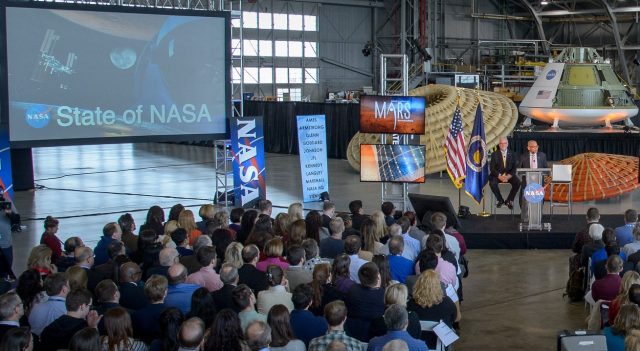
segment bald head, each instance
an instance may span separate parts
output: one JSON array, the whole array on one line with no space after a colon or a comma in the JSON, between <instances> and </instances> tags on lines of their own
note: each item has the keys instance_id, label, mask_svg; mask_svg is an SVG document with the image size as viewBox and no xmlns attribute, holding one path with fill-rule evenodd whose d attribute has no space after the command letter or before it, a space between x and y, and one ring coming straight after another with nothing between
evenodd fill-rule
<instances>
[{"instance_id":1,"label":"bald head","mask_svg":"<svg viewBox=\"0 0 640 351\"><path fill-rule=\"evenodd\" d=\"M177 262L178 262L179 257L179 253L178 252L175 248L165 248L160 251L159 256L159 262L161 266L169 267L170 266Z\"/></svg>"},{"instance_id":2,"label":"bald head","mask_svg":"<svg viewBox=\"0 0 640 351\"><path fill-rule=\"evenodd\" d=\"M172 285L183 283L186 281L187 274L187 270L185 266L179 263L174 263L168 270L169 285L170 284L174 284Z\"/></svg>"},{"instance_id":3,"label":"bald head","mask_svg":"<svg viewBox=\"0 0 640 351\"><path fill-rule=\"evenodd\" d=\"M250 322L246 329L246 337L247 343L252 351L257 351L268 347L271 342L271 329L268 324L263 321L255 320Z\"/></svg>"},{"instance_id":4,"label":"bald head","mask_svg":"<svg viewBox=\"0 0 640 351\"><path fill-rule=\"evenodd\" d=\"M202 343L204 339L204 328L205 330L204 322L200 318L196 317L192 317L184 322L181 326L178 337L181 348L190 349L195 349L199 347Z\"/></svg>"}]
</instances>

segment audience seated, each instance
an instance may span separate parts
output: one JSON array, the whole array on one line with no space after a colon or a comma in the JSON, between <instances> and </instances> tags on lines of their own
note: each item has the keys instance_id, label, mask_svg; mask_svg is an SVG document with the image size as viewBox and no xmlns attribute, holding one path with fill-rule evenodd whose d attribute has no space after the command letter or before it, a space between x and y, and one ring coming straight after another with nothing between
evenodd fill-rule
<instances>
[{"instance_id":1,"label":"audience seated","mask_svg":"<svg viewBox=\"0 0 640 351\"><path fill-rule=\"evenodd\" d=\"M402 256L402 253L404 249L404 240L402 236L392 236L389 241L389 254L388 259L391 276L392 279L404 284L406 281L406 277L413 274L414 269L413 268L414 265L412 261Z\"/></svg>"},{"instance_id":2,"label":"audience seated","mask_svg":"<svg viewBox=\"0 0 640 351\"><path fill-rule=\"evenodd\" d=\"M16 292L8 292L0 296L0 341L9 330L20 327L20 320L24 314L23 302Z\"/></svg>"},{"instance_id":3,"label":"audience seated","mask_svg":"<svg viewBox=\"0 0 640 351\"><path fill-rule=\"evenodd\" d=\"M338 290L331 280L331 266L325 263L316 265L313 272L313 279L311 283L311 287L313 291L312 303L308 310L317 316L322 316L324 312L324 307L329 303L336 300L340 300L344 299L344 294Z\"/></svg>"},{"instance_id":4,"label":"audience seated","mask_svg":"<svg viewBox=\"0 0 640 351\"><path fill-rule=\"evenodd\" d=\"M220 277L223 284L222 288L212 293L212 297L214 298L214 302L217 310L220 311L226 308L233 308L232 299L232 292L239 282L238 269L232 265L228 263L224 263L220 270Z\"/></svg>"},{"instance_id":5,"label":"audience seated","mask_svg":"<svg viewBox=\"0 0 640 351\"><path fill-rule=\"evenodd\" d=\"M450 255L449 260L445 260L442 252L444 248L443 237L437 234L432 234L427 238L426 248L437 256L438 260L435 270L439 275L441 282L447 285L450 285L457 289L459 284L459 280L456 271L456 266L450 262L452 261L456 263L451 252Z\"/></svg>"},{"instance_id":6,"label":"audience seated","mask_svg":"<svg viewBox=\"0 0 640 351\"><path fill-rule=\"evenodd\" d=\"M384 289L380 288L381 280L379 270L376 264L372 262L368 262L361 267L358 272L360 283L355 285L350 289L345 298L345 303L348 310L348 318L345 325L345 329L349 335L361 341L366 342L371 338L369 336L370 322L379 316L384 312Z\"/></svg>"},{"instance_id":7,"label":"audience seated","mask_svg":"<svg viewBox=\"0 0 640 351\"><path fill-rule=\"evenodd\" d=\"M405 306L398 304L394 304L386 308L384 315L384 320L387 328L387 332L385 335L372 338L369 342L368 350L373 351L383 351L383 349L388 342L395 340L401 340L407 343L410 350L421 351L428 351L426 344L422 340L412 337L406 330L409 323L408 314Z\"/></svg>"},{"instance_id":8,"label":"audience seated","mask_svg":"<svg viewBox=\"0 0 640 351\"><path fill-rule=\"evenodd\" d=\"M407 287L403 284L398 283L390 286L386 289L384 299L385 309L395 304L401 305L406 308L408 299L408 292ZM419 339L421 336L421 331L420 320L417 314L412 311L408 311L408 325L406 329L409 334L414 338ZM371 321L370 330L370 336L373 337L385 335L387 333L387 329L383 315Z\"/></svg>"},{"instance_id":9,"label":"audience seated","mask_svg":"<svg viewBox=\"0 0 640 351\"><path fill-rule=\"evenodd\" d=\"M109 259L106 263L96 266L94 265L93 269L100 280L105 279L110 279L115 281L119 281L119 269L122 264L130 261L129 257L126 254L126 249L123 242L118 240L113 240L108 246L108 251Z\"/></svg>"},{"instance_id":10,"label":"audience seated","mask_svg":"<svg viewBox=\"0 0 640 351\"><path fill-rule=\"evenodd\" d=\"M269 346L271 342L271 329L265 321L255 320L250 322L246 329L245 335L249 349L253 351L269 350Z\"/></svg>"},{"instance_id":11,"label":"audience seated","mask_svg":"<svg viewBox=\"0 0 640 351\"><path fill-rule=\"evenodd\" d=\"M622 306L612 326L608 326L603 329L603 334L605 335L608 351L625 351L625 338L628 332L632 330L640 330L640 307L635 304L628 304L623 306Z\"/></svg>"},{"instance_id":12,"label":"audience seated","mask_svg":"<svg viewBox=\"0 0 640 351\"><path fill-rule=\"evenodd\" d=\"M328 228L323 227L322 222L322 215L317 211L313 210L308 212L305 218L306 230L306 237L316 240L317 243L329 237L330 235Z\"/></svg>"},{"instance_id":13,"label":"audience seated","mask_svg":"<svg viewBox=\"0 0 640 351\"><path fill-rule=\"evenodd\" d=\"M29 331L29 327L18 327L10 330L6 332L4 336L0 341L1 350L5 351L11 351L15 350L24 351L32 351L34 348L34 336Z\"/></svg>"},{"instance_id":14,"label":"audience seated","mask_svg":"<svg viewBox=\"0 0 640 351\"><path fill-rule=\"evenodd\" d=\"M179 262L180 255L176 248L163 248L159 254L159 265L145 269L145 278L151 275L155 274L159 274L169 278L168 271L171 266Z\"/></svg>"},{"instance_id":15,"label":"audience seated","mask_svg":"<svg viewBox=\"0 0 640 351\"><path fill-rule=\"evenodd\" d=\"M236 241L242 244L244 244L252 230L256 220L258 216L258 211L252 209L246 210L243 214L241 218L241 223L240 230L236 234Z\"/></svg>"},{"instance_id":16,"label":"audience seated","mask_svg":"<svg viewBox=\"0 0 640 351\"><path fill-rule=\"evenodd\" d=\"M292 294L287 291L287 286L291 287L287 282L285 275L282 269L275 265L270 265L267 269L266 275L270 287L266 290L259 292L257 298L257 308L258 312L265 315L268 313L272 306L279 304L283 305L288 308L289 311L293 310L294 306L291 300Z\"/></svg>"},{"instance_id":17,"label":"audience seated","mask_svg":"<svg viewBox=\"0 0 640 351\"><path fill-rule=\"evenodd\" d=\"M284 248L282 239L278 238L273 238L266 243L264 251L266 258L260 261L256 264L256 268L262 272L266 272L266 268L270 265L276 265L283 269L283 270L287 270L289 265L286 261L282 255Z\"/></svg>"},{"instance_id":18,"label":"audience seated","mask_svg":"<svg viewBox=\"0 0 640 351\"><path fill-rule=\"evenodd\" d=\"M163 236L164 232L164 220L165 222L164 214L164 210L159 206L155 205L150 207L147 213L145 222L140 228L140 233L145 230L150 230L154 232L157 237Z\"/></svg>"},{"instance_id":19,"label":"audience seated","mask_svg":"<svg viewBox=\"0 0 640 351\"><path fill-rule=\"evenodd\" d=\"M52 350L63 349L67 348L71 339L76 332L86 327L96 328L100 319L100 317L95 310L91 310L92 301L91 292L81 289L69 293L66 298L65 305L67 310L66 314L59 317L44 328L40 337L40 341L42 345L46 345L47 349Z\"/></svg>"},{"instance_id":20,"label":"audience seated","mask_svg":"<svg viewBox=\"0 0 640 351\"><path fill-rule=\"evenodd\" d=\"M179 348L179 343L178 336L180 328L184 320L184 315L178 308L170 307L164 310L160 315L158 322L160 329L160 338L153 341L150 346L150 351L177 351Z\"/></svg>"},{"instance_id":21,"label":"audience seated","mask_svg":"<svg viewBox=\"0 0 640 351\"><path fill-rule=\"evenodd\" d=\"M267 316L267 322L271 329L271 342L269 350L272 351L306 351L305 344L300 340L295 338L290 322L290 316L289 309L283 305L274 305L270 310Z\"/></svg>"},{"instance_id":22,"label":"audience seated","mask_svg":"<svg viewBox=\"0 0 640 351\"><path fill-rule=\"evenodd\" d=\"M416 282L413 292L412 298L407 305L409 310L416 312L420 320L435 321L442 321L452 328L455 321L457 321L457 309L451 298L445 295L441 287L437 271L431 270L426 270L420 274Z\"/></svg>"},{"instance_id":23,"label":"audience seated","mask_svg":"<svg viewBox=\"0 0 640 351\"><path fill-rule=\"evenodd\" d=\"M298 245L289 246L287 258L289 266L285 271L290 291L293 291L298 285L310 283L312 279L312 272L302 267L305 263L305 251L303 247Z\"/></svg>"},{"instance_id":24,"label":"audience seated","mask_svg":"<svg viewBox=\"0 0 640 351\"><path fill-rule=\"evenodd\" d=\"M163 275L153 275L145 282L144 293L149 303L144 307L133 312L132 317L132 324L135 336L144 342L149 343L155 339L159 339L161 336L160 326L158 322L161 314L167 307L164 303L168 288L168 280Z\"/></svg>"},{"instance_id":25,"label":"audience seated","mask_svg":"<svg viewBox=\"0 0 640 351\"><path fill-rule=\"evenodd\" d=\"M28 269L19 276L15 292L21 297L23 305L24 314L20 322L21 325L28 325L28 318L33 308L37 305L47 300L48 297L45 291L42 279L40 275L36 270Z\"/></svg>"},{"instance_id":26,"label":"audience seated","mask_svg":"<svg viewBox=\"0 0 640 351\"><path fill-rule=\"evenodd\" d=\"M389 265L388 256L384 255L374 255L371 262L373 262L377 267L379 272L380 278L380 287L383 291L390 285L398 283L398 281L392 279Z\"/></svg>"},{"instance_id":27,"label":"audience seated","mask_svg":"<svg viewBox=\"0 0 640 351\"><path fill-rule=\"evenodd\" d=\"M99 315L103 315L109 310L113 308L120 307L119 300L120 302L120 294L117 285L111 280L104 280L97 284L95 291L96 303L95 309Z\"/></svg>"},{"instance_id":28,"label":"audience seated","mask_svg":"<svg viewBox=\"0 0 640 351\"><path fill-rule=\"evenodd\" d=\"M604 247L597 250L591 255L591 266L590 268L592 272L596 272L595 268L599 261L605 261L609 256L608 251L615 250L615 254L619 255L623 262L625 262L627 257L624 253L620 253L619 248L620 247L617 242L616 236L612 228L604 228L602 235L602 240Z\"/></svg>"},{"instance_id":29,"label":"audience seated","mask_svg":"<svg viewBox=\"0 0 640 351\"><path fill-rule=\"evenodd\" d=\"M594 223L589 226L588 233L591 242L586 243L582 246L581 259L581 266L586 267L588 266L589 260L595 251L604 248L604 244L602 240L602 236L604 231L604 227L598 223Z\"/></svg>"},{"instance_id":30,"label":"audience seated","mask_svg":"<svg viewBox=\"0 0 640 351\"><path fill-rule=\"evenodd\" d=\"M308 285L300 285L293 291L292 300L294 308L290 315L290 323L294 332L294 335L308 346L310 341L314 338L325 334L327 330L327 321L322 317L314 316L313 313L308 310L312 302L313 293L312 288Z\"/></svg>"},{"instance_id":31,"label":"audience seated","mask_svg":"<svg viewBox=\"0 0 640 351\"><path fill-rule=\"evenodd\" d=\"M351 263L350 255L346 254L337 255L332 264L332 283L335 287L340 293L345 294L357 283L351 279L351 269L350 271Z\"/></svg>"},{"instance_id":32,"label":"audience seated","mask_svg":"<svg viewBox=\"0 0 640 351\"><path fill-rule=\"evenodd\" d=\"M102 349L110 351L144 351L148 350L148 346L142 341L134 339L133 336L132 324L130 316L126 309L120 307L116 307L108 310L103 316L106 335L101 339Z\"/></svg>"},{"instance_id":33,"label":"audience seated","mask_svg":"<svg viewBox=\"0 0 640 351\"><path fill-rule=\"evenodd\" d=\"M74 253L76 248L84 246L83 241L78 237L71 237L65 240L63 248L64 250L63 254L57 262L55 263L59 272L64 272L68 268L75 265L75 258Z\"/></svg>"},{"instance_id":34,"label":"audience seated","mask_svg":"<svg viewBox=\"0 0 640 351\"><path fill-rule=\"evenodd\" d=\"M202 235L202 233L197 227L194 216L193 212L187 209L181 211L178 217L178 224L179 228L186 230L189 240L189 245L193 245L193 244L198 236Z\"/></svg>"},{"instance_id":35,"label":"audience seated","mask_svg":"<svg viewBox=\"0 0 640 351\"><path fill-rule=\"evenodd\" d=\"M175 263L168 269L168 281L169 283L167 295L165 299L165 304L170 307L177 307L185 314L189 312L191 308L191 300L193 292L201 286L194 284L186 283L187 273L186 267L179 263Z\"/></svg>"},{"instance_id":36,"label":"audience seated","mask_svg":"<svg viewBox=\"0 0 640 351\"><path fill-rule=\"evenodd\" d=\"M248 285L253 290L254 294L258 294L259 292L268 289L268 284L265 272L260 271L256 268L256 264L258 263L260 252L256 245L251 244L246 246L242 250L242 255L243 265L238 269L239 279L239 283Z\"/></svg>"},{"instance_id":37,"label":"audience seated","mask_svg":"<svg viewBox=\"0 0 640 351\"><path fill-rule=\"evenodd\" d=\"M361 224L360 230L363 243L363 250L360 251L359 256L360 257L368 261L370 261L375 254L384 253L384 245L380 241L382 232L378 230L375 222L371 219L365 219Z\"/></svg>"},{"instance_id":38,"label":"audience seated","mask_svg":"<svg viewBox=\"0 0 640 351\"><path fill-rule=\"evenodd\" d=\"M460 259L461 251L460 243L458 241L453 235L448 234L446 230L447 224L447 217L444 213L440 212L436 212L431 215L431 222L434 228L433 233L438 232L444 234L444 247L443 251L450 251L454 254L455 258L455 263L456 267Z\"/></svg>"},{"instance_id":39,"label":"audience seated","mask_svg":"<svg viewBox=\"0 0 640 351\"><path fill-rule=\"evenodd\" d=\"M237 310L240 321L241 330L245 330L249 323L254 320L266 321L266 315L261 313L257 312L255 308L256 302L255 296L249 287L243 284L240 284L232 290L232 297L233 303Z\"/></svg>"},{"instance_id":40,"label":"audience seated","mask_svg":"<svg viewBox=\"0 0 640 351\"><path fill-rule=\"evenodd\" d=\"M56 235L58 231L59 227L59 221L55 218L51 216L47 216L44 221L44 232L41 237L40 244L45 245L50 248L52 252L51 257L51 262L56 263L62 256L62 243Z\"/></svg>"},{"instance_id":41,"label":"audience seated","mask_svg":"<svg viewBox=\"0 0 640 351\"><path fill-rule=\"evenodd\" d=\"M208 232L206 227L208 222L213 220L216 213L222 210L218 205L214 206L213 204L205 204L200 207L198 214L202 220L196 223L197 228L203 233Z\"/></svg>"},{"instance_id":42,"label":"audience seated","mask_svg":"<svg viewBox=\"0 0 640 351\"><path fill-rule=\"evenodd\" d=\"M52 251L48 246L44 245L39 245L32 248L27 261L27 267L30 269L35 269L40 273L43 278L53 273L57 273L57 267L51 263L51 255Z\"/></svg>"},{"instance_id":43,"label":"audience seated","mask_svg":"<svg viewBox=\"0 0 640 351\"><path fill-rule=\"evenodd\" d=\"M221 289L223 285L219 275L214 269L216 265L216 249L210 246L205 246L198 251L197 256L198 261L202 267L199 271L188 275L186 282L192 284L207 288L211 292Z\"/></svg>"},{"instance_id":44,"label":"audience seated","mask_svg":"<svg viewBox=\"0 0 640 351\"><path fill-rule=\"evenodd\" d=\"M592 207L587 210L586 217L586 225L582 229L577 232L573 242L572 247L573 252L577 254L582 254L583 246L586 244L593 242L593 241L589 233L590 231L590 227L594 224L599 224L600 216L599 211L596 207Z\"/></svg>"},{"instance_id":45,"label":"audience seated","mask_svg":"<svg viewBox=\"0 0 640 351\"><path fill-rule=\"evenodd\" d=\"M611 301L616 297L620 288L621 282L620 272L622 271L623 265L621 258L617 255L612 255L607 259L606 263L607 275L604 277L593 282L590 293L594 301L587 300L593 304L595 302L599 300Z\"/></svg>"},{"instance_id":46,"label":"audience seated","mask_svg":"<svg viewBox=\"0 0 640 351\"><path fill-rule=\"evenodd\" d=\"M217 311L214 303L213 298L207 289L203 287L199 287L201 288L196 289L192 295L191 304L191 308L190 312L186 316L186 318L199 317L204 323L206 329L211 326L213 322L215 315Z\"/></svg>"},{"instance_id":47,"label":"audience seated","mask_svg":"<svg viewBox=\"0 0 640 351\"><path fill-rule=\"evenodd\" d=\"M48 276L44 281L44 288L46 293L49 297L47 301L41 303L33 306L28 319L31 330L35 335L40 336L42 332L48 325L61 316L67 313L67 308L65 304L66 298L70 291L69 283L67 277L64 273L56 273Z\"/></svg>"},{"instance_id":48,"label":"audience seated","mask_svg":"<svg viewBox=\"0 0 640 351\"><path fill-rule=\"evenodd\" d=\"M318 243L315 239L307 238L302 241L302 246L304 250L305 256L305 261L303 265L304 269L308 271L309 275L310 276L314 269L315 265L322 263L329 263L331 260L326 260L321 258L319 254L319 248Z\"/></svg>"},{"instance_id":49,"label":"audience seated","mask_svg":"<svg viewBox=\"0 0 640 351\"><path fill-rule=\"evenodd\" d=\"M359 268L369 261L362 259L358 256L361 249L362 245L360 237L353 235L345 238L345 252L350 260L349 269L349 278L356 283L361 283L358 275Z\"/></svg>"},{"instance_id":50,"label":"audience seated","mask_svg":"<svg viewBox=\"0 0 640 351\"><path fill-rule=\"evenodd\" d=\"M324 201L323 206L322 222L322 226L328 230L330 230L330 224L331 220L335 217L336 211L335 204L329 201Z\"/></svg>"},{"instance_id":51,"label":"audience seated","mask_svg":"<svg viewBox=\"0 0 640 351\"><path fill-rule=\"evenodd\" d=\"M80 267L86 272L88 281L87 284L87 288L92 292L94 291L96 286L103 278L100 274L93 269L95 263L94 254L93 250L88 247L81 247L76 249L75 256L77 264Z\"/></svg>"},{"instance_id":52,"label":"audience seated","mask_svg":"<svg viewBox=\"0 0 640 351\"><path fill-rule=\"evenodd\" d=\"M176 246L176 250L177 250L180 256L189 256L194 254L194 251L190 247L190 240L188 234L186 230L182 228L178 228L171 233L171 238L173 242L174 242Z\"/></svg>"},{"instance_id":53,"label":"audience seated","mask_svg":"<svg viewBox=\"0 0 640 351\"><path fill-rule=\"evenodd\" d=\"M188 350L200 350L202 346L204 341L205 331L205 325L201 319L197 317L192 317L183 322L180 328L178 337L180 348L179 350L187 351Z\"/></svg>"},{"instance_id":54,"label":"audience seated","mask_svg":"<svg viewBox=\"0 0 640 351\"><path fill-rule=\"evenodd\" d=\"M245 350L247 346L245 340L244 334L241 328L238 314L230 309L223 309L217 314L211 327L208 331L208 336L203 347L205 351L234 350Z\"/></svg>"},{"instance_id":55,"label":"audience seated","mask_svg":"<svg viewBox=\"0 0 640 351\"><path fill-rule=\"evenodd\" d=\"M78 289L87 289L88 277L86 270L79 266L71 266L65 273L69 280L70 290L72 291Z\"/></svg>"},{"instance_id":56,"label":"audience seated","mask_svg":"<svg viewBox=\"0 0 640 351\"><path fill-rule=\"evenodd\" d=\"M122 232L120 227L116 222L111 222L106 224L103 228L103 235L94 250L95 256L95 260L94 264L99 265L103 264L107 262L109 258L108 251L108 247L110 243L114 240L121 240Z\"/></svg>"},{"instance_id":57,"label":"audience seated","mask_svg":"<svg viewBox=\"0 0 640 351\"><path fill-rule=\"evenodd\" d=\"M230 229L234 231L237 235L241 227L240 225L241 219L245 211L244 208L235 208L233 209L232 209L229 216L231 224L229 226Z\"/></svg>"},{"instance_id":58,"label":"audience seated","mask_svg":"<svg viewBox=\"0 0 640 351\"><path fill-rule=\"evenodd\" d=\"M233 242L228 245L226 249L223 258L224 258L224 262L233 265L236 269L240 269L244 263L242 259L242 251L244 247L243 245L237 242Z\"/></svg>"},{"instance_id":59,"label":"audience seated","mask_svg":"<svg viewBox=\"0 0 640 351\"><path fill-rule=\"evenodd\" d=\"M330 226L331 236L328 238L321 241L319 246L320 256L324 258L328 258L333 260L336 256L344 252L344 242L342 238L343 233L345 230L345 223L343 219L338 216L330 221Z\"/></svg>"},{"instance_id":60,"label":"audience seated","mask_svg":"<svg viewBox=\"0 0 640 351\"><path fill-rule=\"evenodd\" d=\"M120 268L120 282L119 286L121 305L126 308L132 310L138 310L146 306L148 302L145 296L143 288L138 285L142 275L142 271L136 263L132 262L126 262Z\"/></svg>"},{"instance_id":61,"label":"audience seated","mask_svg":"<svg viewBox=\"0 0 640 351\"><path fill-rule=\"evenodd\" d=\"M354 200L349 203L349 210L351 214L352 225L353 229L360 231L360 226L362 222L368 216L364 215L363 204L361 200Z\"/></svg>"},{"instance_id":62,"label":"audience seated","mask_svg":"<svg viewBox=\"0 0 640 351\"><path fill-rule=\"evenodd\" d=\"M118 222L122 232L120 240L125 244L126 250L129 255L135 255L138 250L138 236L134 232L136 228L136 225L132 215L128 213L126 213L119 217Z\"/></svg>"},{"instance_id":63,"label":"audience seated","mask_svg":"<svg viewBox=\"0 0 640 351\"><path fill-rule=\"evenodd\" d=\"M394 214L395 206L392 202L383 202L381 206L381 211L383 212L386 225L388 227L395 223L395 219L393 215Z\"/></svg>"},{"instance_id":64,"label":"audience seated","mask_svg":"<svg viewBox=\"0 0 640 351\"><path fill-rule=\"evenodd\" d=\"M212 240L209 236L205 235L200 235L195 241L193 247L194 255L182 256L179 258L179 262L187 268L189 275L199 271L202 267L197 258L197 254L200 249L204 247L212 247ZM218 247L216 245L216 256L218 257L217 251ZM218 258L216 262L220 261Z\"/></svg>"},{"instance_id":65,"label":"audience seated","mask_svg":"<svg viewBox=\"0 0 640 351\"><path fill-rule=\"evenodd\" d=\"M323 312L328 325L328 330L326 334L312 339L309 344L308 351L321 351L328 350L330 345L333 343L341 343L345 350L352 351L365 351L365 345L358 340L347 335L344 330L344 325L347 318L347 309L343 301L339 301L334 301L326 305Z\"/></svg>"},{"instance_id":66,"label":"audience seated","mask_svg":"<svg viewBox=\"0 0 640 351\"><path fill-rule=\"evenodd\" d=\"M636 210L632 209L627 209L624 214L624 225L619 227L615 228L615 234L616 240L621 248L626 245L630 243L634 240L633 231L638 220L638 214Z\"/></svg>"}]
</instances>

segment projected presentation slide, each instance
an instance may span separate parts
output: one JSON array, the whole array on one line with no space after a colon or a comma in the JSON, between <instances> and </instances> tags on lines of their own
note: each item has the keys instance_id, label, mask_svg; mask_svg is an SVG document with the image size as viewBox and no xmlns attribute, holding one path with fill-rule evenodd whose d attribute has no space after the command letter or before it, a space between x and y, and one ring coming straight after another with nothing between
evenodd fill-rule
<instances>
[{"instance_id":1,"label":"projected presentation slide","mask_svg":"<svg viewBox=\"0 0 640 351\"><path fill-rule=\"evenodd\" d=\"M425 97L407 96L362 96L360 99L360 132L367 133L411 134L424 134L425 128L425 107L426 101Z\"/></svg>"},{"instance_id":2,"label":"projected presentation slide","mask_svg":"<svg viewBox=\"0 0 640 351\"><path fill-rule=\"evenodd\" d=\"M361 170L360 174L362 182L396 182L423 183L425 180L425 165L426 147L423 145L401 145L379 144L360 144Z\"/></svg>"},{"instance_id":3,"label":"projected presentation slide","mask_svg":"<svg viewBox=\"0 0 640 351\"><path fill-rule=\"evenodd\" d=\"M57 9L15 6L6 8L7 60L10 138L12 142L72 139L225 134L225 118L230 108L228 63L230 47L228 14L204 12L181 12L179 16L162 11L158 13L131 13L84 10Z\"/></svg>"}]
</instances>

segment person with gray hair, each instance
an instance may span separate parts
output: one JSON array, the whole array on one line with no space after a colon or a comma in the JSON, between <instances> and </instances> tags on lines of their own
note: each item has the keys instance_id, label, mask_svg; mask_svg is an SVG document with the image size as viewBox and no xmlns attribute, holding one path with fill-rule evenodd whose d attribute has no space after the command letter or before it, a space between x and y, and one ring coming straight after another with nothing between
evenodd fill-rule
<instances>
[{"instance_id":1,"label":"person with gray hair","mask_svg":"<svg viewBox=\"0 0 640 351\"><path fill-rule=\"evenodd\" d=\"M168 269L168 281L169 283L167 295L165 299L165 303L167 307L177 307L186 315L191 309L191 301L193 293L196 290L201 287L199 285L195 284L186 283L187 273L186 267L179 263L175 263Z\"/></svg>"},{"instance_id":2,"label":"person with gray hair","mask_svg":"<svg viewBox=\"0 0 640 351\"><path fill-rule=\"evenodd\" d=\"M238 269L230 263L223 263L220 269L220 278L223 284L222 288L218 290L213 292L212 295L217 311L220 311L225 308L233 308L232 303L232 292L239 282L239 278Z\"/></svg>"},{"instance_id":3,"label":"person with gray hair","mask_svg":"<svg viewBox=\"0 0 640 351\"><path fill-rule=\"evenodd\" d=\"M238 269L239 279L239 283L246 284L252 289L255 294L257 294L261 291L268 289L268 281L265 272L259 271L256 267L260 257L260 249L254 244L251 244L244 246L241 253L243 262L244 262L243 266Z\"/></svg>"},{"instance_id":4,"label":"person with gray hair","mask_svg":"<svg viewBox=\"0 0 640 351\"><path fill-rule=\"evenodd\" d=\"M0 341L8 330L20 327L19 320L24 314L24 307L21 298L14 292L8 292L0 296Z\"/></svg>"},{"instance_id":5,"label":"person with gray hair","mask_svg":"<svg viewBox=\"0 0 640 351\"><path fill-rule=\"evenodd\" d=\"M182 323L178 335L179 344L180 344L178 351L191 351L200 350L202 346L204 341L205 331L205 327L204 323L200 318L196 317L192 317Z\"/></svg>"},{"instance_id":6,"label":"person with gray hair","mask_svg":"<svg viewBox=\"0 0 640 351\"><path fill-rule=\"evenodd\" d=\"M368 345L367 351L383 351L388 342L395 340L401 340L407 343L409 351L428 351L427 347L424 341L412 337L406 330L408 323L408 313L405 307L399 304L392 304L384 311L384 320L388 330L387 334L377 337L371 339Z\"/></svg>"},{"instance_id":7,"label":"person with gray hair","mask_svg":"<svg viewBox=\"0 0 640 351\"><path fill-rule=\"evenodd\" d=\"M271 342L271 328L266 322L258 320L254 320L248 324L245 334L246 339L249 347L252 351L269 350L269 345Z\"/></svg>"},{"instance_id":8,"label":"person with gray hair","mask_svg":"<svg viewBox=\"0 0 640 351\"><path fill-rule=\"evenodd\" d=\"M594 223L589 227L588 231L588 235L591 241L591 242L584 244L582 248L581 259L581 264L583 267L587 267L589 258L597 251L605 247L602 237L605 228L599 223Z\"/></svg>"},{"instance_id":9,"label":"person with gray hair","mask_svg":"<svg viewBox=\"0 0 640 351\"><path fill-rule=\"evenodd\" d=\"M409 351L409 347L405 341L401 340L393 340L389 342L383 347L382 351Z\"/></svg>"}]
</instances>

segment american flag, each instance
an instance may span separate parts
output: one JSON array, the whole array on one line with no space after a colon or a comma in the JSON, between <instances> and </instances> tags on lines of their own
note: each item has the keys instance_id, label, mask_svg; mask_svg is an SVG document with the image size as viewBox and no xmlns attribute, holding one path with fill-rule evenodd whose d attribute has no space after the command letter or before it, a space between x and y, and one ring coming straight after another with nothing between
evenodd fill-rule
<instances>
[{"instance_id":1,"label":"american flag","mask_svg":"<svg viewBox=\"0 0 640 351\"><path fill-rule=\"evenodd\" d=\"M462 187L462 180L464 180L466 176L466 152L463 129L462 118L459 107L456 106L451 125L444 145L447 165L447 171L454 185L459 189Z\"/></svg>"}]
</instances>

